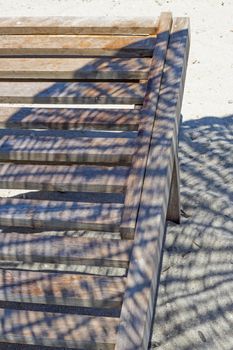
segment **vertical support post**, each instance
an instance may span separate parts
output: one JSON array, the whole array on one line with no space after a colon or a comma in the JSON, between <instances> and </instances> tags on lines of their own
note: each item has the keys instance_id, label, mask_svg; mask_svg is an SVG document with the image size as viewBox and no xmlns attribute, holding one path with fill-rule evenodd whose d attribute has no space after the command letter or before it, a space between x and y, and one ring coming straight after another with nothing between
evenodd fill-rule
<instances>
[{"instance_id":1,"label":"vertical support post","mask_svg":"<svg viewBox=\"0 0 233 350\"><path fill-rule=\"evenodd\" d=\"M172 178L170 190L169 200L167 212L167 220L171 221L178 224L180 223L180 182L179 167L179 163L177 153L175 152L173 168L172 174Z\"/></svg>"}]
</instances>

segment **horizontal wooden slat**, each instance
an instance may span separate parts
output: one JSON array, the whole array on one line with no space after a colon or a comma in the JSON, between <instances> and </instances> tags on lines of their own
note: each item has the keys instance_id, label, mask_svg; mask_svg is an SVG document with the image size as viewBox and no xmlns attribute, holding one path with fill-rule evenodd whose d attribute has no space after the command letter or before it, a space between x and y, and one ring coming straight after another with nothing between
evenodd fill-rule
<instances>
[{"instance_id":1,"label":"horizontal wooden slat","mask_svg":"<svg viewBox=\"0 0 233 350\"><path fill-rule=\"evenodd\" d=\"M38 80L59 79L67 79L74 80L78 79L82 80L89 79L108 79L112 80L117 79L147 79L151 58L70 58L62 59L64 58L0 58L0 79L34 79Z\"/></svg>"},{"instance_id":2,"label":"horizontal wooden slat","mask_svg":"<svg viewBox=\"0 0 233 350\"><path fill-rule=\"evenodd\" d=\"M64 56L75 55L84 56L91 55L123 57L127 56L130 57L148 57L152 56L153 49L155 45L156 37L124 36L89 36L45 35L0 35L0 55L41 55L45 56L52 55L66 55Z\"/></svg>"},{"instance_id":3,"label":"horizontal wooden slat","mask_svg":"<svg viewBox=\"0 0 233 350\"><path fill-rule=\"evenodd\" d=\"M12 198L6 199L1 198L0 201L0 225L7 226L18 226L38 228L57 229L68 229L75 230L84 229L110 231L118 231L121 218L121 213L122 205L115 203L84 203L57 201L40 201L34 200L14 199Z\"/></svg>"},{"instance_id":4,"label":"horizontal wooden slat","mask_svg":"<svg viewBox=\"0 0 233 350\"><path fill-rule=\"evenodd\" d=\"M62 305L79 307L110 308L120 308L125 285L125 277L114 277L98 276L74 274L56 273L50 273L30 271L4 270L0 270L0 302L32 303L56 305Z\"/></svg>"},{"instance_id":5,"label":"horizontal wooden slat","mask_svg":"<svg viewBox=\"0 0 233 350\"><path fill-rule=\"evenodd\" d=\"M39 132L20 134L10 135L3 130L2 135L0 138L0 161L22 161L54 163L92 163L115 164L129 164L133 155L135 146L135 139L131 138L106 138L100 137L92 138L84 137L76 138L73 136L68 137L48 136L44 136Z\"/></svg>"},{"instance_id":6,"label":"horizontal wooden slat","mask_svg":"<svg viewBox=\"0 0 233 350\"><path fill-rule=\"evenodd\" d=\"M103 167L79 165L79 166L74 165L66 166L48 165L0 163L0 188L15 189L31 189L47 191L65 191L94 192L117 193L122 193L125 191L126 181L129 169L126 167Z\"/></svg>"},{"instance_id":7,"label":"horizontal wooden slat","mask_svg":"<svg viewBox=\"0 0 233 350\"><path fill-rule=\"evenodd\" d=\"M84 103L89 104L138 104L142 104L146 87L146 83L127 83L113 82L109 83L103 82L75 82L71 83L53 82L0 82L0 103L36 103L41 104L45 103L47 104L51 103L70 104L80 104Z\"/></svg>"},{"instance_id":8,"label":"horizontal wooden slat","mask_svg":"<svg viewBox=\"0 0 233 350\"><path fill-rule=\"evenodd\" d=\"M131 19L125 19L121 17L116 18L96 17L80 18L76 17L14 17L10 18L6 17L2 17L0 23L0 34L78 34L113 34L146 35L155 33L158 25L157 20L153 18L144 17Z\"/></svg>"},{"instance_id":9,"label":"horizontal wooden slat","mask_svg":"<svg viewBox=\"0 0 233 350\"><path fill-rule=\"evenodd\" d=\"M17 128L30 128L38 129L42 128L63 129L85 129L120 130L128 130L137 131L140 120L140 116L138 110L128 109L119 110L115 109L107 110L109 109L88 109L66 108L32 108L28 107L24 108L10 107L0 107L0 127Z\"/></svg>"},{"instance_id":10,"label":"horizontal wooden slat","mask_svg":"<svg viewBox=\"0 0 233 350\"><path fill-rule=\"evenodd\" d=\"M24 344L36 344L42 346L50 346L75 349L102 350L113 350L115 341L118 323L118 319L111 317L99 317L76 315L57 313L51 313L35 311L22 310L0 309L0 319L1 325L0 342Z\"/></svg>"},{"instance_id":11,"label":"horizontal wooden slat","mask_svg":"<svg viewBox=\"0 0 233 350\"><path fill-rule=\"evenodd\" d=\"M132 241L113 239L105 239L72 237L59 235L50 235L43 233L24 233L11 232L5 233L1 232L0 235L1 241L0 260L19 261L23 261L29 263L37 262L48 263L78 264L94 266L127 267L130 257L132 246Z\"/></svg>"}]
</instances>

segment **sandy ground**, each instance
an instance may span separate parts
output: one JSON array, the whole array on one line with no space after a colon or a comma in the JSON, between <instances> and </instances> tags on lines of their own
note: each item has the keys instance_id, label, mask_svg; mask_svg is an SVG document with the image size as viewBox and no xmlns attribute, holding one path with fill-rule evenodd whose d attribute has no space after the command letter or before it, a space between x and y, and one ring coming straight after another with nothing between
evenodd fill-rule
<instances>
[{"instance_id":1,"label":"sandy ground","mask_svg":"<svg viewBox=\"0 0 233 350\"><path fill-rule=\"evenodd\" d=\"M194 349L229 350L233 349L233 202L233 88L233 0L169 0L165 1L139 0L110 0L85 0L81 1L69 0L32 1L26 0L16 1L0 1L1 16L37 16L62 15L124 17L158 15L161 11L170 10L177 16L189 16L191 20L192 34L189 65L182 111L183 119L180 142L182 221L180 226L169 224L166 238L160 288L151 346L162 350L190 350Z\"/></svg>"}]
</instances>

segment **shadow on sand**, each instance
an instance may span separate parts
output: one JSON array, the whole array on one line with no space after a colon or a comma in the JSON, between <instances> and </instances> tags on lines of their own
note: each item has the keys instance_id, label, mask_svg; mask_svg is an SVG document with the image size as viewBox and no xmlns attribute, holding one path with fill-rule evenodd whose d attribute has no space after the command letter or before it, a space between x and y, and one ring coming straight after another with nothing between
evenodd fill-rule
<instances>
[{"instance_id":1,"label":"shadow on sand","mask_svg":"<svg viewBox=\"0 0 233 350\"><path fill-rule=\"evenodd\" d=\"M181 226L170 224L168 225L158 300L151 347L166 350L177 349L181 350L206 349L233 349L233 343L232 333L233 321L232 315L233 309L233 260L232 256L233 246L233 193L232 189L233 179L233 115L222 117L204 117L197 120L186 121L181 126L179 155L181 167L181 185L182 217Z\"/></svg>"}]
</instances>

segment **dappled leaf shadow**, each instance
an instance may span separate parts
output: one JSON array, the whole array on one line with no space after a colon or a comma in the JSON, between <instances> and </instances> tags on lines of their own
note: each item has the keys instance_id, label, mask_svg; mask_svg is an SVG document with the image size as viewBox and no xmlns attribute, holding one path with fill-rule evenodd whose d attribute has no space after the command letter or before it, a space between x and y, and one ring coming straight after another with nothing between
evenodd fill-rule
<instances>
[{"instance_id":1,"label":"dappled leaf shadow","mask_svg":"<svg viewBox=\"0 0 233 350\"><path fill-rule=\"evenodd\" d=\"M231 334L233 325L232 319L233 303L232 295L233 281L232 257L233 243L233 228L232 224L233 216L233 193L232 189L233 177L232 157L233 151L233 115L222 117L204 117L197 120L186 121L182 124L179 155L181 167L181 186L182 220L180 227L169 223L165 245L161 279L151 348L156 348L165 350L178 349L182 350L197 349L232 349L233 343Z\"/></svg>"},{"instance_id":2,"label":"dappled leaf shadow","mask_svg":"<svg viewBox=\"0 0 233 350\"><path fill-rule=\"evenodd\" d=\"M13 200L15 205L11 205L8 199L2 199L1 223L8 227L1 227L1 260L0 307L7 307L6 311L0 308L1 332L0 340L24 343L51 345L55 348L58 343L65 348L88 348L93 342L98 349L106 348L101 343L108 341L108 348L113 350L126 280L127 270L132 248L132 242L121 240L119 232L122 205L124 201L127 177L135 149L139 123L144 121L139 119L137 110L133 110L128 104L141 106L147 84L147 80L139 84L140 78L147 79L151 53L146 59L137 56L133 59L113 59L109 66L107 58L93 58L92 65L88 64L81 69L73 72L72 81L46 81L37 85L29 81L25 90L21 89L20 82L0 83L2 94L1 102L30 103L62 103L66 105L79 103L106 104L102 110L82 108L63 109L59 108L48 109L45 104L37 108L6 107L2 108L1 126L12 129L0 131L0 149L3 161L9 159L13 162L2 166L1 180L4 188L33 190L38 189L42 191L16 195ZM76 80L97 75L101 67L106 78L112 81L82 82ZM82 172L80 179L80 185L76 184L77 164L86 164L86 173ZM53 178L54 168L47 168L47 173L39 166L45 162L56 167L58 178ZM88 222L89 230L76 232L79 228L77 224L79 220ZM111 79L127 77L127 70L133 74L129 80L123 83ZM32 164L33 169L26 166L17 172L17 165L23 160L25 165ZM121 110L112 109L110 103L122 104ZM101 215L104 223L108 222L108 227L100 227L98 223ZM27 204L36 199L34 210ZM13 349L15 345L7 346L0 343L0 347ZM77 216L82 206L84 210L82 218ZM86 185L82 186L82 178L85 178ZM72 225L66 228L61 223ZM14 129L38 129L36 130L16 130ZM32 178L38 176L38 183ZM89 315L101 316L96 319ZM111 217L109 208L113 209ZM100 164L102 169L95 168ZM97 183L105 175L105 179ZM70 163L75 163L71 169ZM53 186L48 188L51 181Z\"/></svg>"}]
</instances>

